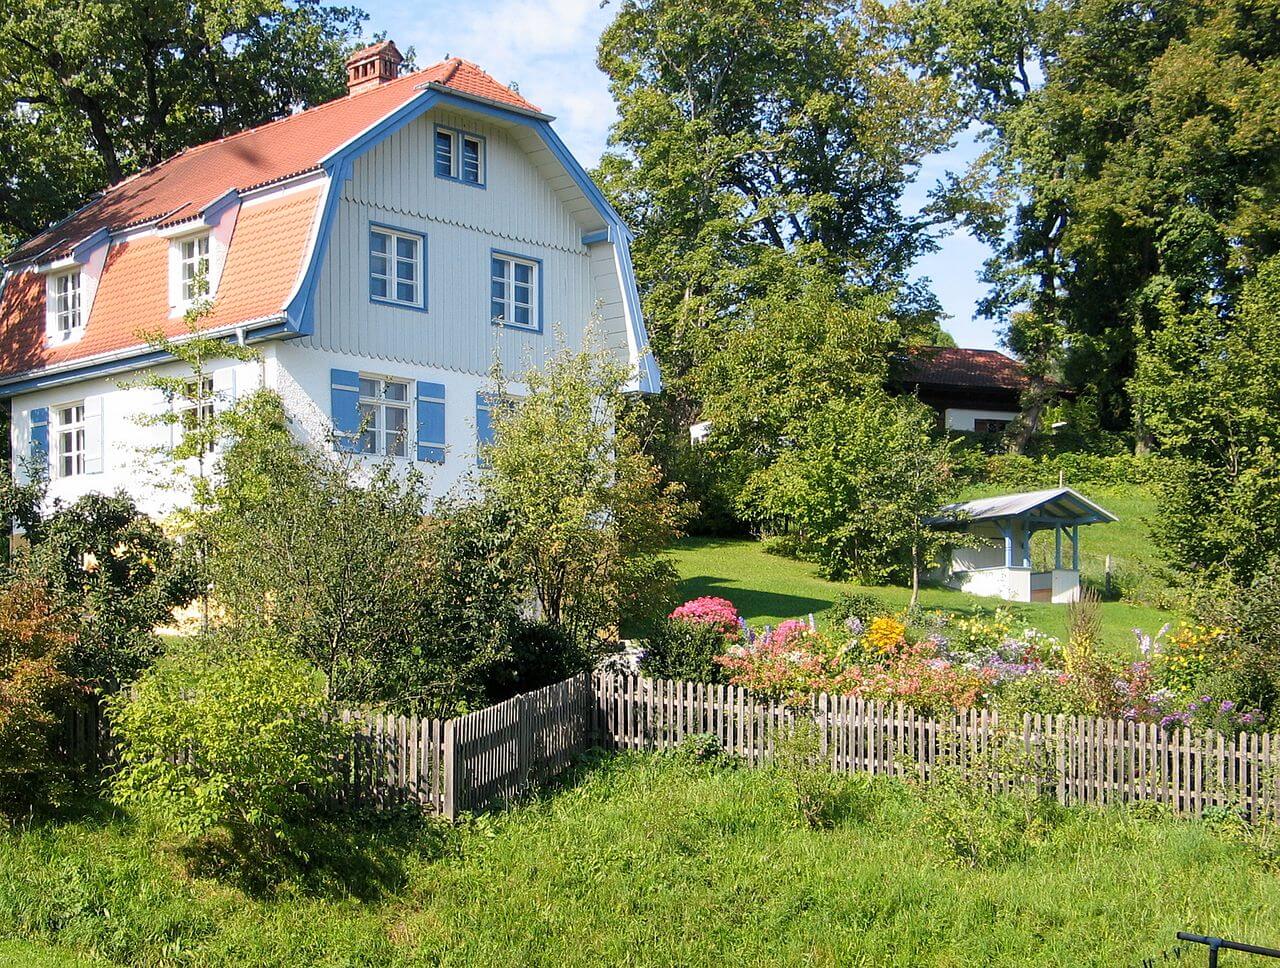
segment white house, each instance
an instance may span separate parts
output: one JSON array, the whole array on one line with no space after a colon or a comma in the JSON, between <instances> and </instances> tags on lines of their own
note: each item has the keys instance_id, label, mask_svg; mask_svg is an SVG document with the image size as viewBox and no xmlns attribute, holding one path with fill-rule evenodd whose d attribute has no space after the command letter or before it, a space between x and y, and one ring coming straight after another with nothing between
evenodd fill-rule
<instances>
[{"instance_id":1,"label":"white house","mask_svg":"<svg viewBox=\"0 0 1280 968\"><path fill-rule=\"evenodd\" d=\"M995 596L1014 601L1067 603L1080 599L1079 527L1117 521L1115 516L1067 486L1052 489L996 496L947 505L930 523L936 528L966 536L957 538L948 564L937 577L950 586L978 595ZM1031 549L1032 534L1048 530L1054 533L1054 553L1052 567L1038 571L1033 568ZM1064 566L1064 539L1070 539L1070 558Z\"/></svg>"},{"instance_id":2,"label":"white house","mask_svg":"<svg viewBox=\"0 0 1280 968\"><path fill-rule=\"evenodd\" d=\"M349 59L348 96L182 153L107 190L60 223L17 248L6 263L0 301L0 396L11 401L11 456L20 477L27 459L48 462L51 497L71 500L86 492L129 489L149 511L162 511L170 498L147 482L148 455L175 431L136 420L168 405L157 391L122 386L142 368L178 367L147 348L142 332L185 333L183 315L205 284L212 309L201 328L258 348L260 360L215 364L210 387L220 407L263 385L283 395L299 436L371 455L387 455L433 469L433 490L441 494L460 477L489 433L486 387L495 360L510 374L557 348L557 333L576 347L594 316L600 336L632 365L634 390L656 392L660 376L649 352L628 250L632 235L552 129L550 117L470 62L454 58L401 77L395 44L383 41Z\"/></svg>"}]
</instances>

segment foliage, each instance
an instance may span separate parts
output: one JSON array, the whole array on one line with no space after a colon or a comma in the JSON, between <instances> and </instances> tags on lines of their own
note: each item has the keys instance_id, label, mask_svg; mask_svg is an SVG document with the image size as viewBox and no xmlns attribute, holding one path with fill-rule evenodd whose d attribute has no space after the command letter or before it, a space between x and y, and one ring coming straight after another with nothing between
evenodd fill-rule
<instances>
[{"instance_id":1,"label":"foliage","mask_svg":"<svg viewBox=\"0 0 1280 968\"><path fill-rule=\"evenodd\" d=\"M511 626L508 640L502 643L500 656L488 666L485 701L491 704L503 701L515 695L539 689L562 681L578 673L591 670L595 656L584 648L582 643L568 635L559 627L549 623L525 620L516 622Z\"/></svg>"},{"instance_id":2,"label":"foliage","mask_svg":"<svg viewBox=\"0 0 1280 968\"><path fill-rule=\"evenodd\" d=\"M73 616L58 608L43 586L29 579L16 579L0 588L0 817L48 804L65 792L68 766L58 747L65 712L78 691L74 680L63 670L76 633Z\"/></svg>"},{"instance_id":3,"label":"foliage","mask_svg":"<svg viewBox=\"0 0 1280 968\"><path fill-rule=\"evenodd\" d=\"M643 452L623 394L632 373L610 351L589 346L578 353L563 347L543 363L522 373L523 391L517 400L503 389L500 373L493 416L494 442L486 448L479 486L483 494L510 513L514 568L531 589L543 618L588 645L626 619L662 606L675 576L663 553L690 512L676 486L663 483L655 465Z\"/></svg>"},{"instance_id":4,"label":"foliage","mask_svg":"<svg viewBox=\"0 0 1280 968\"><path fill-rule=\"evenodd\" d=\"M672 752L672 757L679 761L695 765L716 767L725 764L729 759L718 736L712 733L686 734Z\"/></svg>"},{"instance_id":5,"label":"foliage","mask_svg":"<svg viewBox=\"0 0 1280 968\"><path fill-rule=\"evenodd\" d=\"M762 634L750 630L741 642L732 645L716 660L729 674L731 683L744 687L754 693L789 703L804 703L813 692L841 692L839 678L845 667L845 650L829 637L812 630L801 620L789 620Z\"/></svg>"},{"instance_id":6,"label":"foliage","mask_svg":"<svg viewBox=\"0 0 1280 968\"><path fill-rule=\"evenodd\" d=\"M1081 589L1079 597L1067 604L1069 632L1063 658L1066 671L1070 673L1097 658L1101 626L1100 601L1097 595L1088 589Z\"/></svg>"},{"instance_id":7,"label":"foliage","mask_svg":"<svg viewBox=\"0 0 1280 968\"><path fill-rule=\"evenodd\" d=\"M717 660L732 641L721 626L715 623L676 618L673 612L673 617L658 625L645 642L640 668L645 675L656 678L701 682L719 683L729 681L724 668ZM735 623L733 640L737 638L737 628Z\"/></svg>"},{"instance_id":8,"label":"foliage","mask_svg":"<svg viewBox=\"0 0 1280 968\"><path fill-rule=\"evenodd\" d=\"M798 712L783 729L775 743L773 765L786 779L794 798L795 813L801 825L811 829L829 828L851 811L850 793L866 793L866 784L859 784L859 789L853 790L848 780L835 774L822 755L821 730L817 723L805 712Z\"/></svg>"},{"instance_id":9,"label":"foliage","mask_svg":"<svg viewBox=\"0 0 1280 968\"><path fill-rule=\"evenodd\" d=\"M430 519L423 517L428 501L424 479L384 461L365 463L358 455L325 451L298 442L289 431L280 399L262 390L236 406L231 415L233 433L220 458L215 510L210 521L210 568L216 596L234 630L253 636L265 634L314 664L326 677L332 698L348 703L383 704L422 714L447 715L486 698L491 665L507 656L521 590L513 580L512 525L509 513L491 502L440 504Z\"/></svg>"},{"instance_id":10,"label":"foliage","mask_svg":"<svg viewBox=\"0 0 1280 968\"><path fill-rule=\"evenodd\" d=\"M797 530L827 576L837 579L852 576L870 584L891 577L911 576L917 588L920 569L940 550L943 536L925 523L950 494L950 444L933 436L933 413L914 400L896 399L877 391L857 400L832 400L811 416L796 439L796 443L750 482L743 496L744 508L758 522Z\"/></svg>"},{"instance_id":11,"label":"foliage","mask_svg":"<svg viewBox=\"0 0 1280 968\"><path fill-rule=\"evenodd\" d=\"M1195 312L1179 312L1167 301L1161 305L1165 325L1144 344L1142 361L1133 385L1142 398L1146 424L1163 452L1178 460L1165 486L1165 502L1157 534L1177 568L1198 581L1211 581L1221 573L1246 586L1280 550L1280 527L1273 512L1280 498L1280 461L1274 444L1280 433L1280 339L1274 323L1280 308L1280 256L1264 260L1246 284L1233 312L1225 314L1210 306Z\"/></svg>"},{"instance_id":12,"label":"foliage","mask_svg":"<svg viewBox=\"0 0 1280 968\"><path fill-rule=\"evenodd\" d=\"M151 4L87 8L67 1L13 0L0 23L0 148L0 181L13 189L0 198L0 251L66 215L90 195L185 148L284 116L298 107L327 101L345 93L344 55L365 16L354 7L327 7L311 0L289 3L273 0L188 4L167 0Z\"/></svg>"},{"instance_id":13,"label":"foliage","mask_svg":"<svg viewBox=\"0 0 1280 968\"><path fill-rule=\"evenodd\" d=\"M952 78L992 145L978 166L989 173L1008 217L999 255L988 265L993 289L986 309L1008 328L1009 344L1028 351L1037 368L1051 368L1065 349L1065 373L1073 385L1090 389L1105 430L1134 430L1140 443L1150 443L1150 381L1129 385L1151 333L1169 333L1172 316L1228 314L1240 296L1242 282L1277 246L1276 174L1271 160L1277 35L1256 26L1276 8L1231 0L1133 5L1110 1L1072 4L993 0L926 0L906 16L918 61L929 76ZM1215 353L1198 354L1186 374L1214 365Z\"/></svg>"},{"instance_id":14,"label":"foliage","mask_svg":"<svg viewBox=\"0 0 1280 968\"><path fill-rule=\"evenodd\" d=\"M207 642L198 641L159 662L138 680L134 694L119 693L108 703L119 748L119 768L112 783L115 802L155 817L164 825L188 835L203 835L218 827L228 830L236 853L249 862L256 852L274 853L284 846L289 828L316 807L316 800L338 781L337 759L347 744L347 728L334 719L321 676L302 661L280 655L263 643L221 654Z\"/></svg>"},{"instance_id":15,"label":"foliage","mask_svg":"<svg viewBox=\"0 0 1280 968\"><path fill-rule=\"evenodd\" d=\"M80 629L65 661L65 671L76 677L109 689L131 680L155 656L159 644L153 630L170 619L174 608L190 603L198 590L189 551L171 539L122 492L111 496L89 493L68 506L55 503L51 511L22 522L28 545L10 564L10 571L43 583L59 608L66 610L77 622Z\"/></svg>"},{"instance_id":16,"label":"foliage","mask_svg":"<svg viewBox=\"0 0 1280 968\"><path fill-rule=\"evenodd\" d=\"M1046 841L1056 826L1062 822L1065 812L1053 798L1052 750L1023 748L1021 737L1008 733L996 737L979 757L968 759L963 768L946 749L947 737L943 737L944 755L932 766L928 780L914 783L920 798L922 824L955 865L969 868L988 867L1026 858L1032 849Z\"/></svg>"},{"instance_id":17,"label":"foliage","mask_svg":"<svg viewBox=\"0 0 1280 968\"><path fill-rule=\"evenodd\" d=\"M859 622L859 627L864 626L873 618L889 613L891 609L874 595L858 592L842 592L836 597L828 611L828 616L838 626L848 626L851 621Z\"/></svg>"}]
</instances>

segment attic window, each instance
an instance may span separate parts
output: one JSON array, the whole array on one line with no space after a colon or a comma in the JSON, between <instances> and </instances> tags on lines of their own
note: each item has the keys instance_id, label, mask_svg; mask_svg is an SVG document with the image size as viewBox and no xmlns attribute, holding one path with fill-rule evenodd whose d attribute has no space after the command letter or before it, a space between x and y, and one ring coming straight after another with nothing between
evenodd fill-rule
<instances>
[{"instance_id":1,"label":"attic window","mask_svg":"<svg viewBox=\"0 0 1280 968\"><path fill-rule=\"evenodd\" d=\"M181 306L188 307L209 293L209 234L205 234L181 240L177 243L179 270L179 302Z\"/></svg>"},{"instance_id":2,"label":"attic window","mask_svg":"<svg viewBox=\"0 0 1280 968\"><path fill-rule=\"evenodd\" d=\"M435 130L435 176L482 187L485 183L485 140L480 136L438 126Z\"/></svg>"},{"instance_id":3,"label":"attic window","mask_svg":"<svg viewBox=\"0 0 1280 968\"><path fill-rule=\"evenodd\" d=\"M69 340L79 334L83 325L83 317L81 311L81 273L79 268L50 277L49 292L50 311L53 318L52 332L57 339L63 341Z\"/></svg>"}]
</instances>

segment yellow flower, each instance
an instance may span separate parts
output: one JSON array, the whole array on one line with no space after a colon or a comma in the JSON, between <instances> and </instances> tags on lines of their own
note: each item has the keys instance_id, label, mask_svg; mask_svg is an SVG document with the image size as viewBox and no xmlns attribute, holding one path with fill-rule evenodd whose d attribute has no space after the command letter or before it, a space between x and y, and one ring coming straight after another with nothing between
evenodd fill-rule
<instances>
[{"instance_id":1,"label":"yellow flower","mask_svg":"<svg viewBox=\"0 0 1280 968\"><path fill-rule=\"evenodd\" d=\"M882 615L872 620L863 637L864 647L878 652L888 652L904 643L905 627L900 621Z\"/></svg>"}]
</instances>

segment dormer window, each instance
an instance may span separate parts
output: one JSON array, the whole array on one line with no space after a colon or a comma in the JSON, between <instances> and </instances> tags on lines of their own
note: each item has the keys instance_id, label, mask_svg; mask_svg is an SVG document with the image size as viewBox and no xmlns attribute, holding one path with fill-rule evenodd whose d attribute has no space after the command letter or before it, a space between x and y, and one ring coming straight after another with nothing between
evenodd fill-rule
<instances>
[{"instance_id":1,"label":"dormer window","mask_svg":"<svg viewBox=\"0 0 1280 968\"><path fill-rule=\"evenodd\" d=\"M435 174L439 177L453 180L481 187L485 186L485 140L479 136L444 127L436 127L435 132Z\"/></svg>"},{"instance_id":2,"label":"dormer window","mask_svg":"<svg viewBox=\"0 0 1280 968\"><path fill-rule=\"evenodd\" d=\"M204 234L181 240L177 243L179 269L180 305L185 309L209 293L209 274L210 270L209 249L209 234Z\"/></svg>"},{"instance_id":3,"label":"dormer window","mask_svg":"<svg viewBox=\"0 0 1280 968\"><path fill-rule=\"evenodd\" d=\"M77 336L82 331L83 319L81 308L81 271L77 268L51 277L49 295L53 320L52 331L58 340L65 341Z\"/></svg>"}]
</instances>

